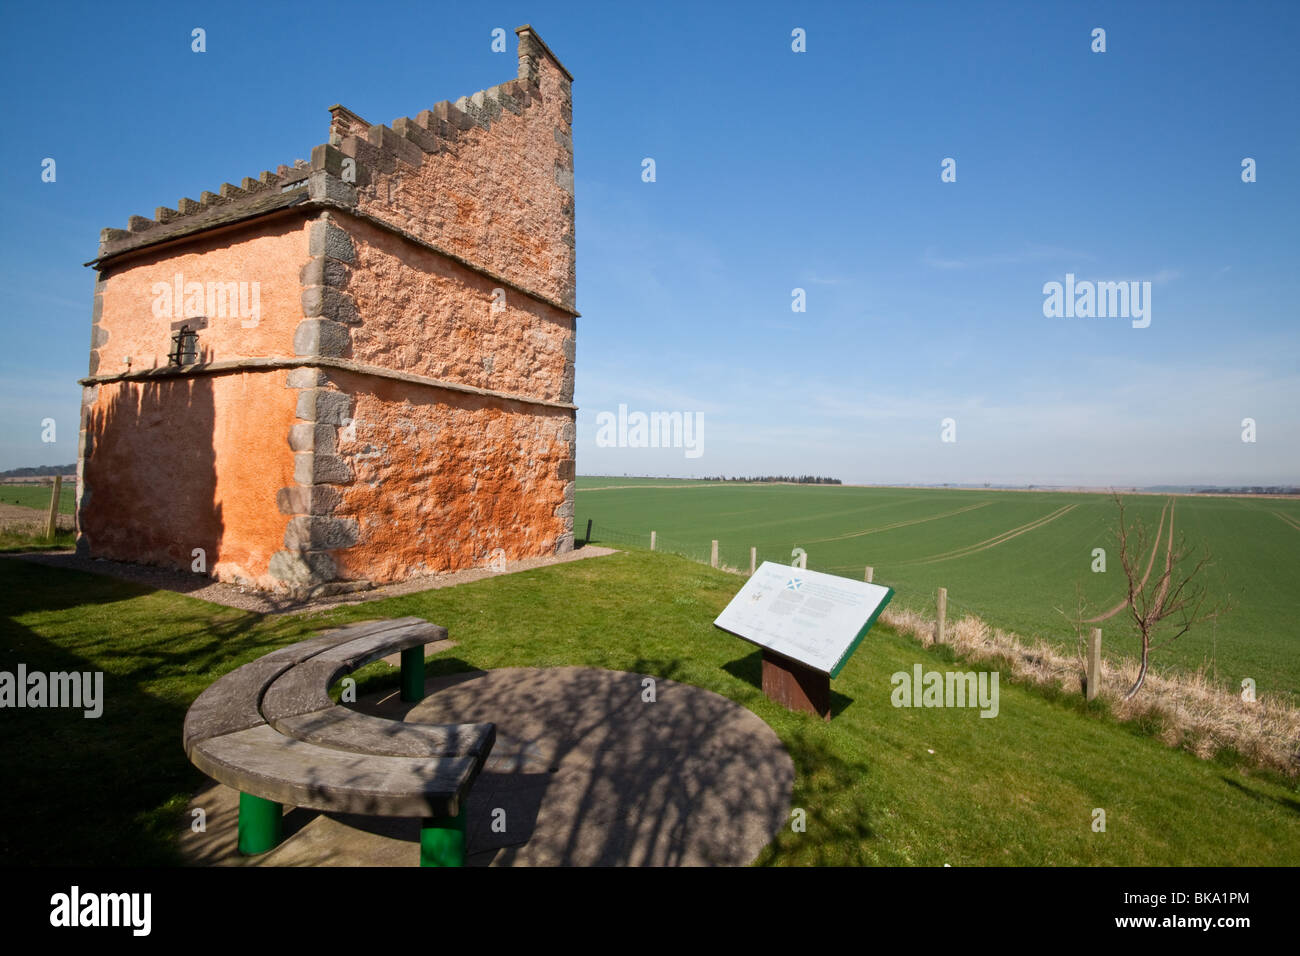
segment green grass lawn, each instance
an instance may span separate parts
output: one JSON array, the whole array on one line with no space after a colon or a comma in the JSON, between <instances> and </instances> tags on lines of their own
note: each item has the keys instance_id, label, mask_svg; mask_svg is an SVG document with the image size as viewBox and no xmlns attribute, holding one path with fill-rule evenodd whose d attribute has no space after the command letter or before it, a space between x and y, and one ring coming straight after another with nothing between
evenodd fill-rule
<instances>
[{"instance_id":1,"label":"green grass lawn","mask_svg":"<svg viewBox=\"0 0 1300 956\"><path fill-rule=\"evenodd\" d=\"M34 532L27 530L0 529L0 553L9 552L25 552L51 550L67 550L75 547L75 533L70 530L61 530L56 532L53 538L46 538L42 532Z\"/></svg>"},{"instance_id":2,"label":"green grass lawn","mask_svg":"<svg viewBox=\"0 0 1300 956\"><path fill-rule=\"evenodd\" d=\"M0 485L0 503L19 505L25 507L40 509L47 514L50 502L51 490L50 485ZM73 514L75 510L75 481L65 481L61 487L59 510L61 514Z\"/></svg>"},{"instance_id":3,"label":"green grass lawn","mask_svg":"<svg viewBox=\"0 0 1300 956\"><path fill-rule=\"evenodd\" d=\"M5 780L0 863L163 863L173 861L184 805L203 779L187 762L179 742L185 709L220 673L332 623L415 614L447 626L459 646L430 659L430 675L471 668L572 665L598 666L669 678L711 689L753 710L776 730L794 758L797 773L793 805L807 811L806 833L783 832L759 859L764 864L879 864L1300 865L1300 792L1294 782L1192 757L1112 720L1102 709L1002 682L999 717L985 720L973 710L894 709L889 675L920 662L927 670L959 668L879 624L834 684L837 713L829 724L778 708L758 690L760 659L754 647L715 629L711 622L741 583L736 577L668 555L629 553L546 568L310 616L266 618L100 577L0 559L0 669L104 670L106 707L99 720L61 711L5 710L0 728ZM363 671L362 688L396 682L396 673L380 662ZM1106 809L1106 833L1092 832L1093 808Z\"/></svg>"},{"instance_id":4,"label":"green grass lawn","mask_svg":"<svg viewBox=\"0 0 1300 956\"><path fill-rule=\"evenodd\" d=\"M861 580L865 566L873 565L876 581L896 588L895 606L933 612L936 589L947 588L949 616L972 613L995 626L1073 649L1077 635L1059 609L1074 613L1077 584L1088 601L1089 615L1104 613L1124 599L1124 579L1111 529L1117 515L1107 495L1048 492L743 484L655 479L579 478L575 528L580 538L593 518L595 543L647 548L651 528L658 533L658 547L708 562L711 539L719 539L721 563L747 571L750 546L758 549L758 559L789 563L794 546L806 550L810 568ZM1243 677L1252 677L1261 693L1288 695L1300 703L1300 616L1294 583L1300 576L1300 500L1179 496L1174 524L1192 546L1207 543L1215 557L1207 576L1215 599L1230 598L1232 609L1214 625L1197 628L1153 658L1153 667L1193 670L1208 661L1211 676L1226 688L1237 689ZM1103 652L1113 660L1137 653L1137 638L1122 613L1103 623ZM1128 495L1130 517L1142 516L1154 533L1166 495ZM1107 571L1093 573L1093 548L1107 549ZM998 541L1000 535L1044 519L1045 523Z\"/></svg>"}]
</instances>

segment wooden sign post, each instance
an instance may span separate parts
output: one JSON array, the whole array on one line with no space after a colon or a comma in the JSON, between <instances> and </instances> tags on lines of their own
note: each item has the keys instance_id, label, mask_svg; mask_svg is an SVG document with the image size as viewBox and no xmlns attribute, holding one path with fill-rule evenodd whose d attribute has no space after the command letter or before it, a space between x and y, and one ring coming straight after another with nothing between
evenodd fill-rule
<instances>
[{"instance_id":1,"label":"wooden sign post","mask_svg":"<svg viewBox=\"0 0 1300 956\"><path fill-rule=\"evenodd\" d=\"M62 475L54 475L50 503L48 512L45 538L52 540L57 532L57 521L61 495Z\"/></svg>"},{"instance_id":2,"label":"wooden sign post","mask_svg":"<svg viewBox=\"0 0 1300 956\"><path fill-rule=\"evenodd\" d=\"M838 675L895 592L892 588L764 561L714 622L717 627L762 647L762 687L769 698L790 709L830 719L830 679Z\"/></svg>"},{"instance_id":3,"label":"wooden sign post","mask_svg":"<svg viewBox=\"0 0 1300 956\"><path fill-rule=\"evenodd\" d=\"M767 696L788 709L812 714L830 720L830 679L828 675L765 648L762 652L762 689Z\"/></svg>"}]
</instances>

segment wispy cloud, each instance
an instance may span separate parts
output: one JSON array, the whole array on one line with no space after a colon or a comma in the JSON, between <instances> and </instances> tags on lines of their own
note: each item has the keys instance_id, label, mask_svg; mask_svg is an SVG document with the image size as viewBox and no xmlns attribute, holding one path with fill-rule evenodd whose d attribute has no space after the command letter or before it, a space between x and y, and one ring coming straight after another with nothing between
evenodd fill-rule
<instances>
[{"instance_id":1,"label":"wispy cloud","mask_svg":"<svg viewBox=\"0 0 1300 956\"><path fill-rule=\"evenodd\" d=\"M830 276L825 276L814 273L807 273L803 279L810 284L818 285L835 286L848 284L855 281L852 277Z\"/></svg>"},{"instance_id":2,"label":"wispy cloud","mask_svg":"<svg viewBox=\"0 0 1300 956\"><path fill-rule=\"evenodd\" d=\"M1095 257L1090 254L1058 247L1033 245L1018 252L963 256L965 257L948 257L937 254L931 246L923 255L923 262L930 267L943 270L954 270L998 267L1052 259L1073 260L1090 260Z\"/></svg>"}]
</instances>

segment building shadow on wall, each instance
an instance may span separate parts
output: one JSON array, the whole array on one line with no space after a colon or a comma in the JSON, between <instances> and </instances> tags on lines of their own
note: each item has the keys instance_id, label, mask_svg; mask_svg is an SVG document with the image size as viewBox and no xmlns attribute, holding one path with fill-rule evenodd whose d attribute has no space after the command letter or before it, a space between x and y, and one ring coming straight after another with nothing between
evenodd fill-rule
<instances>
[{"instance_id":1,"label":"building shadow on wall","mask_svg":"<svg viewBox=\"0 0 1300 956\"><path fill-rule=\"evenodd\" d=\"M112 391L108 400L93 411L87 424L85 479L87 494L80 517L80 528L90 555L193 572L195 589L210 584L210 571L220 558L224 527L222 505L217 499L214 379L207 374L140 382L117 382L99 386Z\"/></svg>"}]
</instances>

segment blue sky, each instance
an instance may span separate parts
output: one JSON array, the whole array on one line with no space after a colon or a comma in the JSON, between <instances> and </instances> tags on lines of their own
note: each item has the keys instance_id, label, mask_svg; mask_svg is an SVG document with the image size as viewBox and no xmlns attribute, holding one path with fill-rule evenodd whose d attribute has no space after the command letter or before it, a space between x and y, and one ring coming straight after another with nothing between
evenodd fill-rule
<instances>
[{"instance_id":1,"label":"blue sky","mask_svg":"<svg viewBox=\"0 0 1300 956\"><path fill-rule=\"evenodd\" d=\"M386 122L514 77L514 27L529 21L573 73L577 213L579 473L593 474L819 473L854 482L1105 484L1300 484L1300 179L1300 57L1300 5L1292 3L407 4L10 5L0 43L0 81L9 111L0 145L7 183L0 204L0 469L75 460L79 377L86 373L94 257L99 229L299 157L327 138L328 105L341 102L373 122ZM1151 326L1136 330L1126 318L1044 318L1044 282L1151 281ZM704 451L597 447L595 417L624 403L630 410L700 413ZM492 28L507 29L509 52L490 51ZM207 53L190 52L190 30L207 30ZM57 420L57 443L41 443L41 419ZM940 182L942 159L956 159L957 182ZM57 159L57 182L41 182L43 158ZM1242 158L1256 159L1257 182L1241 182ZM1106 53L1091 52L1093 28L1106 29ZM806 30L807 52L791 51L793 28ZM956 420L956 442L941 442L942 419ZM792 289L806 290L807 311L792 312ZM1256 420L1257 441L1240 440L1245 417ZM656 182L642 182L643 158L655 159Z\"/></svg>"}]
</instances>

